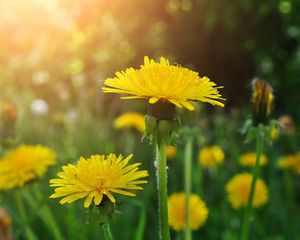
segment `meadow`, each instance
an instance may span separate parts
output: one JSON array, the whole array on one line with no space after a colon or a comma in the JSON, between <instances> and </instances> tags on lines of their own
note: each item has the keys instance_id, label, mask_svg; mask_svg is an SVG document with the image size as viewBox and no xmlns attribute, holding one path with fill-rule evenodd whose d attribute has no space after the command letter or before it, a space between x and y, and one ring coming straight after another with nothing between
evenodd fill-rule
<instances>
[{"instance_id":1,"label":"meadow","mask_svg":"<svg viewBox=\"0 0 300 240\"><path fill-rule=\"evenodd\" d=\"M0 203L0 240L21 239L36 240L91 239L150 240L154 239L261 240L300 240L300 193L299 112L300 29L297 24L300 5L298 1L283 0L271 2L243 1L203 1L199 0L141 1L79 1L5 0L0 2Z\"/></svg>"}]
</instances>

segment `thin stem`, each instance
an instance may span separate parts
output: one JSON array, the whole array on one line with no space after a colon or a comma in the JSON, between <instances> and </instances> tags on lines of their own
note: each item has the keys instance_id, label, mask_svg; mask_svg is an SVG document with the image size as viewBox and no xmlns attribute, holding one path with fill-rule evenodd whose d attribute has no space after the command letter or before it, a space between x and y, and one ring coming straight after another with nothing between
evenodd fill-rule
<instances>
[{"instance_id":1,"label":"thin stem","mask_svg":"<svg viewBox=\"0 0 300 240\"><path fill-rule=\"evenodd\" d=\"M256 160L255 165L252 171L252 179L249 198L245 209L242 230L241 240L247 240L249 239L250 221L252 210L252 206L256 181L259 175L259 161L261 156L263 152L263 147L264 139L262 134L259 129L257 134L256 149Z\"/></svg>"},{"instance_id":2,"label":"thin stem","mask_svg":"<svg viewBox=\"0 0 300 240\"><path fill-rule=\"evenodd\" d=\"M27 214L25 210L24 204L23 203L23 199L22 201L21 197L19 190L17 193L16 191L15 198L17 206L20 216L21 219L24 225L26 238L32 240L33 240L37 239L35 235L29 225L28 222L27 217L26 219Z\"/></svg>"},{"instance_id":3,"label":"thin stem","mask_svg":"<svg viewBox=\"0 0 300 240\"><path fill-rule=\"evenodd\" d=\"M157 149L156 153L157 157L157 174L156 172L157 178L158 197L159 203L159 224L160 228L159 235L160 239L166 240L170 240L170 231L168 221L168 214L167 193L167 177L166 156L166 148L165 144L161 143L162 144L157 144Z\"/></svg>"},{"instance_id":4,"label":"thin stem","mask_svg":"<svg viewBox=\"0 0 300 240\"><path fill-rule=\"evenodd\" d=\"M110 227L107 221L106 221L102 224L103 232L104 230L105 239L108 240L113 240L112 234L110 228Z\"/></svg>"},{"instance_id":5,"label":"thin stem","mask_svg":"<svg viewBox=\"0 0 300 240\"><path fill-rule=\"evenodd\" d=\"M185 147L185 159L184 163L185 169L185 193L186 197L185 212L185 240L191 240L192 238L192 233L190 227L190 202L191 186L191 182L192 158L192 152L193 140L191 136L187 141Z\"/></svg>"}]
</instances>

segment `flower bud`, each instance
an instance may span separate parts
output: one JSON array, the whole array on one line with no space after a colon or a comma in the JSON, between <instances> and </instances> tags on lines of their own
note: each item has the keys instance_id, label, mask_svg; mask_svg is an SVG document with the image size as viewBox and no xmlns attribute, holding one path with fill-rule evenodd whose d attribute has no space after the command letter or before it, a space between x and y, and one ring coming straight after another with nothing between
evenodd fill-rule
<instances>
[{"instance_id":1,"label":"flower bud","mask_svg":"<svg viewBox=\"0 0 300 240\"><path fill-rule=\"evenodd\" d=\"M258 79L254 79L252 83L252 102L254 106L253 116L253 120L254 126L261 124L267 125L269 121L269 117L272 109L274 97L272 88L270 84L265 81Z\"/></svg>"}]
</instances>

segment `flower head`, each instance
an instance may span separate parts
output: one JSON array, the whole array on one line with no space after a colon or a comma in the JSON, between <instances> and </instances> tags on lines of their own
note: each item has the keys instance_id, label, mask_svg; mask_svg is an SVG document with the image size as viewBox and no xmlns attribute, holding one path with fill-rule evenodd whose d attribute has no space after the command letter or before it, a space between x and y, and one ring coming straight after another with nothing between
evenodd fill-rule
<instances>
[{"instance_id":1,"label":"flower head","mask_svg":"<svg viewBox=\"0 0 300 240\"><path fill-rule=\"evenodd\" d=\"M140 69L129 68L121 72L116 72L116 77L106 79L104 83L106 86L101 89L107 93L118 93L130 95L122 98L127 99L143 98L148 99L149 103L153 104L159 101L164 102L168 102L175 105L180 108L184 107L190 110L194 110L194 106L189 101L200 101L223 107L225 105L219 101L223 100L220 95L215 83L211 81L206 77L199 77L198 73L177 65L170 65L168 60L162 57L158 63L146 56L144 59L144 65L142 65Z\"/></svg>"},{"instance_id":2,"label":"flower head","mask_svg":"<svg viewBox=\"0 0 300 240\"><path fill-rule=\"evenodd\" d=\"M175 146L169 145L166 147L166 158L169 160L173 159L176 155L177 150Z\"/></svg>"},{"instance_id":3,"label":"flower head","mask_svg":"<svg viewBox=\"0 0 300 240\"><path fill-rule=\"evenodd\" d=\"M226 190L228 194L228 198L233 208L238 209L239 209L247 204L250 192L251 185L252 179L252 175L248 173L242 173L235 176L228 182L226 186ZM262 179L257 179L254 191L253 204L254 207L259 207L263 205L267 202L268 198L268 190L266 185Z\"/></svg>"},{"instance_id":4,"label":"flower head","mask_svg":"<svg viewBox=\"0 0 300 240\"><path fill-rule=\"evenodd\" d=\"M222 149L218 146L214 145L216 146L206 147L202 148L199 152L198 157L199 164L203 167L205 167L207 168L216 166L224 162L224 153Z\"/></svg>"},{"instance_id":5,"label":"flower head","mask_svg":"<svg viewBox=\"0 0 300 240\"><path fill-rule=\"evenodd\" d=\"M22 186L26 183L35 179L40 176L44 175L48 167L56 163L56 154L50 149L46 147L40 145L34 146L26 145L22 145L17 148L9 153L0 160L0 190L4 190Z\"/></svg>"},{"instance_id":6,"label":"flower head","mask_svg":"<svg viewBox=\"0 0 300 240\"><path fill-rule=\"evenodd\" d=\"M116 202L115 198L112 193L116 193L129 196L135 196L135 194L130 191L135 190L142 190L143 188L137 185L147 183L147 181L140 179L148 176L148 172L144 170L139 170L140 163L137 163L129 165L128 164L133 155L130 155L125 158L119 154L118 158L114 153L107 156L103 155L93 155L87 159L81 157L76 165L69 164L61 168L64 170L56 175L60 178L50 180L50 186L55 187L55 193L50 196L50 198L57 198L64 197L60 200L60 204L71 203L81 198L85 198L84 207L88 208L93 201L96 206L100 204L105 195L112 203Z\"/></svg>"},{"instance_id":7,"label":"flower head","mask_svg":"<svg viewBox=\"0 0 300 240\"><path fill-rule=\"evenodd\" d=\"M300 153L296 153L298 154L294 154L283 157L277 161L277 166L282 169L287 169L291 170L297 174L300 174Z\"/></svg>"},{"instance_id":8,"label":"flower head","mask_svg":"<svg viewBox=\"0 0 300 240\"><path fill-rule=\"evenodd\" d=\"M134 112L129 112L124 114L123 114L116 118L114 122L114 126L116 129L129 128L133 128L142 133L145 131L145 122L144 115Z\"/></svg>"},{"instance_id":9,"label":"flower head","mask_svg":"<svg viewBox=\"0 0 300 240\"><path fill-rule=\"evenodd\" d=\"M254 105L254 113L253 111L254 124L257 125L260 123L265 124L267 124L269 120L269 116L271 112L273 104L274 98L273 91L271 85L265 81L260 80L258 79L254 79L252 83L253 90L252 93L252 102Z\"/></svg>"},{"instance_id":10,"label":"flower head","mask_svg":"<svg viewBox=\"0 0 300 240\"><path fill-rule=\"evenodd\" d=\"M168 207L169 223L172 228L177 231L182 231L185 227L185 206L186 198L185 193L173 193L168 199ZM208 216L209 211L205 203L199 196L195 194L191 194L190 199L190 204L189 208L190 212L190 226L192 230L196 230L200 228L206 221Z\"/></svg>"},{"instance_id":11,"label":"flower head","mask_svg":"<svg viewBox=\"0 0 300 240\"><path fill-rule=\"evenodd\" d=\"M240 157L239 162L242 166L248 167L252 167L255 166L256 160L256 153L254 152L247 152ZM260 156L259 165L262 166L266 165L266 164L268 160L265 154L263 154Z\"/></svg>"}]
</instances>

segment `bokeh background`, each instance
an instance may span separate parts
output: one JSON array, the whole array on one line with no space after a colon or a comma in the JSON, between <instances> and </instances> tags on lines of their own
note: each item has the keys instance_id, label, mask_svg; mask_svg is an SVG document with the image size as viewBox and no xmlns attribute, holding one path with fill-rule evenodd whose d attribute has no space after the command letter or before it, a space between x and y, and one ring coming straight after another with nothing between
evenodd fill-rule
<instances>
[{"instance_id":1,"label":"bokeh background","mask_svg":"<svg viewBox=\"0 0 300 240\"><path fill-rule=\"evenodd\" d=\"M274 119L286 113L293 118L295 123L300 121L299 98L300 80L300 0L263 1L252 0L151 0L112 1L92 0L0 0L0 101L12 101L17 106L18 114L16 129L16 143L43 144L51 147L58 153L60 166L66 163L75 162L79 156L88 156L92 154L114 152L126 154L133 150L137 159L150 173L149 183L136 199L122 207L123 213L111 223L116 239L132 239L140 233L146 239L154 239L157 224L154 168L153 164L154 150L145 143L140 143L141 135L135 132L128 132L113 129L112 122L119 114L129 111L146 112L146 105L141 101L121 101L118 96L105 95L100 91L104 79L113 75L115 71L142 64L144 55L157 59L161 56L167 57L170 61L195 70L202 76L206 75L219 85L225 86L221 92L227 100L225 109L218 109L199 104L196 114L184 112L183 123L201 126L203 137L195 147L195 157L199 147L208 144L218 144L225 150L227 163L216 172L204 172L201 190L194 188L206 201L210 210L209 222L194 235L205 239L238 239L242 212L233 211L226 200L223 183L242 169L236 163L240 154L244 151L254 150L254 146L243 144L244 136L239 132L247 116L251 114L250 105L251 80L255 77L263 78L273 85L275 97ZM293 219L299 211L300 188L297 177L291 176L293 199L293 207L286 200L286 185L280 177L281 173L272 162L262 173L272 191L268 205L257 212L256 233L253 239L299 239L300 220ZM46 198L56 215L63 216L59 221L67 239L100 239L101 230L96 223L86 226L84 222L84 211L80 202L74 206L59 206L57 202ZM297 152L299 148L297 133L293 138L283 136L274 148L268 147L267 152L273 162L281 155ZM183 153L179 150L175 160L170 164L169 192L182 191L183 187L182 177ZM51 170L43 180L44 195L49 196L52 190L48 188L48 179L55 176L58 168ZM47 234L43 237L43 228L32 210L32 220L41 239L52 239ZM13 232L20 237L22 224L17 220L13 222ZM12 215L16 214L6 199L7 192L0 198ZM139 222L139 233L135 234Z\"/></svg>"}]
</instances>

